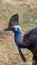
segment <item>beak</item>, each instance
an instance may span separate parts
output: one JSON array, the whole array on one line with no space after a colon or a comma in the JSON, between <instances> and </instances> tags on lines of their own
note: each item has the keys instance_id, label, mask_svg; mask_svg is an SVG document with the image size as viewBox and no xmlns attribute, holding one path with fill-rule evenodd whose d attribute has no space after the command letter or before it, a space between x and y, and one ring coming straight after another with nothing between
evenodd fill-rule
<instances>
[{"instance_id":1,"label":"beak","mask_svg":"<svg viewBox=\"0 0 37 65\"><path fill-rule=\"evenodd\" d=\"M9 31L11 29L7 28L5 29L3 30L5 31Z\"/></svg>"},{"instance_id":2,"label":"beak","mask_svg":"<svg viewBox=\"0 0 37 65\"><path fill-rule=\"evenodd\" d=\"M11 28L7 27L9 28L4 29L4 31L11 31Z\"/></svg>"},{"instance_id":3,"label":"beak","mask_svg":"<svg viewBox=\"0 0 37 65\"><path fill-rule=\"evenodd\" d=\"M3 30L6 31L13 31L14 33L14 27L10 28L9 27Z\"/></svg>"}]
</instances>

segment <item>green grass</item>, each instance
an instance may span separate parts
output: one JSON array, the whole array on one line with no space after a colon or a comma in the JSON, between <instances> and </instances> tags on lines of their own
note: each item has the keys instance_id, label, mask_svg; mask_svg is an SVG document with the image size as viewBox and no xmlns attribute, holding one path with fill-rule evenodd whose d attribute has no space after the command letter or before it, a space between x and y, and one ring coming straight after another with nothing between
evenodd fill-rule
<instances>
[{"instance_id":1,"label":"green grass","mask_svg":"<svg viewBox=\"0 0 37 65\"><path fill-rule=\"evenodd\" d=\"M16 4L18 5L14 4L16 5L12 5L11 3L7 3L3 4L5 3L1 0L0 1L0 19L3 20L7 21L8 22L9 21L11 16L16 13L20 14L19 15L19 22L21 26L22 27L28 29L28 30L32 28L37 26L37 21L36 23L37 19L37 10L36 12L37 9L31 9L29 6L25 5L27 6L26 9L24 5L23 4L21 8L21 5Z\"/></svg>"},{"instance_id":2,"label":"green grass","mask_svg":"<svg viewBox=\"0 0 37 65\"><path fill-rule=\"evenodd\" d=\"M19 24L22 28L24 32L31 29L35 27L37 27L37 9L32 9L29 4L29 6L26 5L26 8L25 5L22 5L22 6L18 4L16 5L15 3L14 5L10 3L4 3L4 0L0 0L0 59L0 65L21 65L19 64L24 65L31 65L31 62L32 54L29 50L25 49L23 50L22 48L22 51L27 60L27 62L25 63L23 62L18 52L16 45L15 45L13 37L14 37L12 32L7 32L1 31L2 30L4 30L6 28L11 16L17 13L19 14Z\"/></svg>"}]
</instances>

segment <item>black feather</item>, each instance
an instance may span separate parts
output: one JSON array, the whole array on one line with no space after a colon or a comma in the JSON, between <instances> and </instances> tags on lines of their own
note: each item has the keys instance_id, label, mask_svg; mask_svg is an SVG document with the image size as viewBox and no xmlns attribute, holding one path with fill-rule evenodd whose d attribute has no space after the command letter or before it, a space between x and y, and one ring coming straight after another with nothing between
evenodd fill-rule
<instances>
[{"instance_id":1,"label":"black feather","mask_svg":"<svg viewBox=\"0 0 37 65\"><path fill-rule=\"evenodd\" d=\"M33 59L37 60L37 27L31 30L25 34L24 33L24 38L25 38L27 42L28 39L30 44L27 48L32 51L33 55Z\"/></svg>"}]
</instances>

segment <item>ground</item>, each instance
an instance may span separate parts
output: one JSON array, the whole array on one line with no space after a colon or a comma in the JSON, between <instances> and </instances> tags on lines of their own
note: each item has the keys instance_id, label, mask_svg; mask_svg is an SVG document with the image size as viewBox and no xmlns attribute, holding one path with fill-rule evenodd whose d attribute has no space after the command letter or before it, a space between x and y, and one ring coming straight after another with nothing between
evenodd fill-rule
<instances>
[{"instance_id":1,"label":"ground","mask_svg":"<svg viewBox=\"0 0 37 65\"><path fill-rule=\"evenodd\" d=\"M27 4L16 4L15 2L15 5L9 2L11 1L7 0L9 1L7 2L3 0L4 1L0 0L0 65L32 65L32 56L33 56L30 50L26 49L21 49L23 53L27 60L27 62L23 62L20 56L17 48L14 41L14 36L13 32L7 31L6 33L4 30L8 25L10 18L13 14L18 13L19 15L19 24L21 27L23 31L24 34L26 31L31 29L37 26L37 7L33 7L36 6L37 6L37 5ZM5 2L6 2L6 3L5 4Z\"/></svg>"}]
</instances>

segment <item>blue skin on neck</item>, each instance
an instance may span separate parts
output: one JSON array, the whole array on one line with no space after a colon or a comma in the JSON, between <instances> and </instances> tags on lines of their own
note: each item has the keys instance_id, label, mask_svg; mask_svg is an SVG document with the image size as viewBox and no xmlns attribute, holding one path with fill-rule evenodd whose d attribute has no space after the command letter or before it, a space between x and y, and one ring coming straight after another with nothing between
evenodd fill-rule
<instances>
[{"instance_id":1,"label":"blue skin on neck","mask_svg":"<svg viewBox=\"0 0 37 65\"><path fill-rule=\"evenodd\" d=\"M22 44L21 40L22 34L21 32L17 32L16 34L15 32L14 39L17 46L18 44L18 46Z\"/></svg>"},{"instance_id":2,"label":"blue skin on neck","mask_svg":"<svg viewBox=\"0 0 37 65\"><path fill-rule=\"evenodd\" d=\"M14 38L16 45L21 47L25 47L29 45L28 42L28 41L23 42L21 41L22 35L22 29L21 28L17 26L18 27L15 26ZM18 29L17 30L17 28L18 28Z\"/></svg>"}]
</instances>

